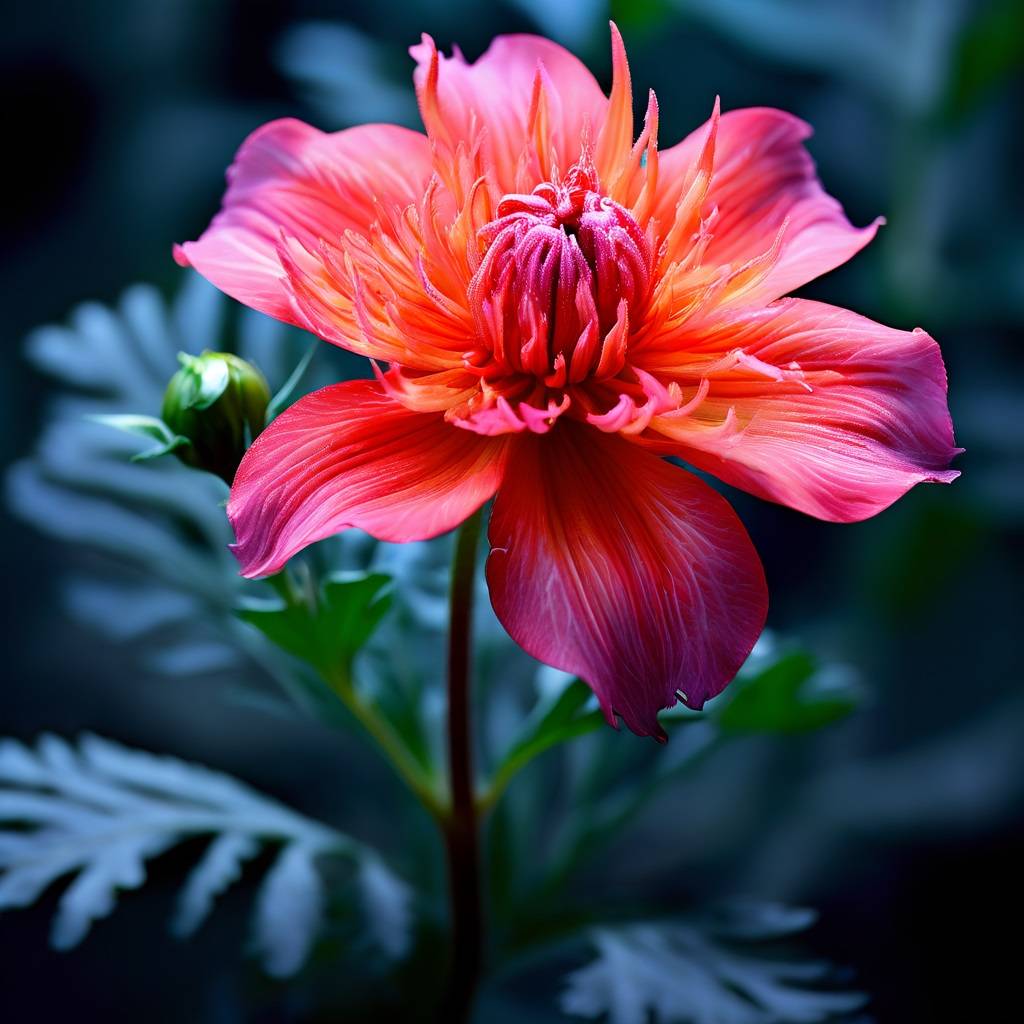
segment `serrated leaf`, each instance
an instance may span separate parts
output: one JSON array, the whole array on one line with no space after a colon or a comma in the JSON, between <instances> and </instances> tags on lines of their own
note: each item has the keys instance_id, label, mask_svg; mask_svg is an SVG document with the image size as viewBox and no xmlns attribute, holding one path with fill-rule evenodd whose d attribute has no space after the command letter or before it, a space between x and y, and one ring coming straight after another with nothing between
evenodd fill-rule
<instances>
[{"instance_id":1,"label":"serrated leaf","mask_svg":"<svg viewBox=\"0 0 1024 1024\"><path fill-rule=\"evenodd\" d=\"M594 961L571 974L560 1004L566 1013L589 1018L605 1017L609 1024L801 1024L816 1024L856 1011L866 1002L863 994L808 986L829 981L829 966L819 962L782 960L766 955L760 948L731 945L711 938L702 929L691 923L659 922L596 930L590 937L598 953Z\"/></svg>"},{"instance_id":2,"label":"serrated leaf","mask_svg":"<svg viewBox=\"0 0 1024 1024\"><path fill-rule=\"evenodd\" d=\"M135 411L159 411L167 383L178 367L176 354L216 347L251 359L255 342L275 385L284 379L311 342L308 335L254 311L239 310L195 272L183 272L178 296L169 304L152 285L131 285L113 307L89 302L73 310L66 324L34 330L27 343L28 359L56 380L56 387L47 407L44 431L31 456L12 467L6 481L10 506L35 529L101 555L89 561L89 571L113 590L123 591L126 605L150 591L154 600L191 601L197 606L191 615L178 617L134 652L149 659L158 651L224 641L233 652L234 664L266 665L273 680L279 676L283 658L256 632L240 629L233 611L242 595L257 588L237 575L237 564L226 548L232 536L221 506L224 485L211 476L190 471L175 459L159 459L143 469L129 462L140 446L135 437L158 443L142 459L165 452L171 439L154 416L138 417ZM74 610L114 633L119 624L105 624L86 602L73 600ZM321 373L311 384L327 383L338 376L326 353ZM210 660L180 658L190 671L207 672Z\"/></svg>"},{"instance_id":3,"label":"serrated leaf","mask_svg":"<svg viewBox=\"0 0 1024 1024\"><path fill-rule=\"evenodd\" d=\"M275 608L244 608L237 613L245 621L256 627L277 646L312 665L327 679L346 678L353 658L369 638L389 607L390 596L382 592L391 580L383 574L370 573L350 577L332 576L323 582L315 599L299 598Z\"/></svg>"},{"instance_id":4,"label":"serrated leaf","mask_svg":"<svg viewBox=\"0 0 1024 1024\"><path fill-rule=\"evenodd\" d=\"M328 827L305 818L226 775L172 758L134 751L94 736L85 736L75 747L55 736L43 736L33 749L12 740L0 740L0 821L13 827L0 829L0 910L30 905L63 876L74 876L60 899L51 938L56 949L69 949L83 940L94 921L112 912L120 890L139 887L146 879L146 862L189 836L208 835L215 837L184 885L171 930L180 937L193 933L209 914L218 895L240 876L242 864L269 842L281 843L281 852L264 879L257 900L255 941L270 972L281 977L298 970L312 946L323 911L324 889L314 862L319 855L340 854L353 859L369 932L381 949L398 956L408 929L408 903L403 884L391 874L375 852Z\"/></svg>"},{"instance_id":5,"label":"serrated leaf","mask_svg":"<svg viewBox=\"0 0 1024 1024\"><path fill-rule=\"evenodd\" d=\"M724 731L736 733L753 733L774 732L791 734L811 731L841 719L854 710L860 697L852 686L823 687L814 685L818 670L817 663L805 652L793 652L781 657L749 679L736 681L732 698L717 714L717 722Z\"/></svg>"},{"instance_id":6,"label":"serrated leaf","mask_svg":"<svg viewBox=\"0 0 1024 1024\"><path fill-rule=\"evenodd\" d=\"M315 851L301 844L291 844L283 850L267 875L258 897L254 922L254 939L266 972L275 977L287 977L297 972L307 958L323 917L325 898L322 880L314 864Z\"/></svg>"},{"instance_id":7,"label":"serrated leaf","mask_svg":"<svg viewBox=\"0 0 1024 1024\"><path fill-rule=\"evenodd\" d=\"M714 908L706 926L709 933L726 938L753 941L780 938L809 929L817 919L817 912L810 908L791 906L775 902L747 900L732 900Z\"/></svg>"},{"instance_id":8,"label":"serrated leaf","mask_svg":"<svg viewBox=\"0 0 1024 1024\"><path fill-rule=\"evenodd\" d=\"M408 886L403 882L380 860L368 857L363 859L358 868L356 879L365 916L368 933L379 949L394 959L404 955L410 944L412 923L411 912L412 895Z\"/></svg>"},{"instance_id":9,"label":"serrated leaf","mask_svg":"<svg viewBox=\"0 0 1024 1024\"><path fill-rule=\"evenodd\" d=\"M114 909L118 890L136 888L142 885L146 878L145 859L161 853L176 842L176 835L152 835L130 836L114 842L99 852L67 888L61 898L51 932L51 943L56 950L69 950L80 943L95 920L106 916Z\"/></svg>"},{"instance_id":10,"label":"serrated leaf","mask_svg":"<svg viewBox=\"0 0 1024 1024\"><path fill-rule=\"evenodd\" d=\"M243 864L259 852L259 844L252 837L241 833L228 832L217 837L209 846L202 859L189 876L179 898L177 909L171 927L172 934L183 938L196 932L209 915L218 896L240 878Z\"/></svg>"}]
</instances>

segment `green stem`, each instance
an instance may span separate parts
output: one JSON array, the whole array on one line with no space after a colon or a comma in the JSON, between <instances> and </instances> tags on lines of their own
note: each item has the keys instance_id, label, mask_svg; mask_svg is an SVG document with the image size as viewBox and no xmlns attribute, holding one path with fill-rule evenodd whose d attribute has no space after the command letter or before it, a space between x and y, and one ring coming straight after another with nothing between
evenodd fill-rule
<instances>
[{"instance_id":1,"label":"green stem","mask_svg":"<svg viewBox=\"0 0 1024 1024\"><path fill-rule=\"evenodd\" d=\"M352 715L375 741L396 772L435 818L441 819L445 813L443 799L437 792L429 778L387 721L370 705L359 696L350 678L327 680Z\"/></svg>"},{"instance_id":2,"label":"green stem","mask_svg":"<svg viewBox=\"0 0 1024 1024\"><path fill-rule=\"evenodd\" d=\"M514 777L537 757L553 747L567 742L572 739L591 733L607 725L603 716L598 710L584 714L557 730L546 733L516 751L501 764L478 800L478 812L483 813L490 811L497 803Z\"/></svg>"},{"instance_id":3,"label":"green stem","mask_svg":"<svg viewBox=\"0 0 1024 1024\"><path fill-rule=\"evenodd\" d=\"M319 673L331 690L376 743L397 774L436 819L441 820L446 816L445 798L438 792L435 780L415 759L389 722L369 703L361 697L348 670ZM306 581L306 593L285 570L267 578L267 582L287 605L296 605L316 601L316 592L310 580Z\"/></svg>"},{"instance_id":4,"label":"green stem","mask_svg":"<svg viewBox=\"0 0 1024 1024\"><path fill-rule=\"evenodd\" d=\"M479 511L463 523L457 534L451 576L448 675L448 742L451 812L443 825L449 876L452 940L450 971L441 1019L447 1024L463 1024L469 1020L482 966L483 919L481 889L480 849L473 763L470 686L472 612L477 546L482 517Z\"/></svg>"}]
</instances>

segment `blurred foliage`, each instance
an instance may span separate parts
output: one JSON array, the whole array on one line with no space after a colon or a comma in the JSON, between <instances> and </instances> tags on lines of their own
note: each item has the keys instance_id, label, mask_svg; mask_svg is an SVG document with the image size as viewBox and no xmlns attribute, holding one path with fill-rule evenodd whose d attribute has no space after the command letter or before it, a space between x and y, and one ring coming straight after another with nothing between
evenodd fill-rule
<instances>
[{"instance_id":1,"label":"blurred foliage","mask_svg":"<svg viewBox=\"0 0 1024 1024\"><path fill-rule=\"evenodd\" d=\"M804 652L797 651L781 657L750 679L738 678L729 701L718 715L718 723L726 732L749 733L764 732L786 734L812 731L843 718L855 708L859 701L856 689L842 672L820 673L814 660Z\"/></svg>"},{"instance_id":2,"label":"blurred foliage","mask_svg":"<svg viewBox=\"0 0 1024 1024\"><path fill-rule=\"evenodd\" d=\"M82 941L94 920L112 912L119 890L139 887L146 879L145 862L194 834L214 837L181 891L171 929L183 939L197 930L211 912L215 899L241 876L242 867L267 842L281 846L257 893L253 943L270 975L293 976L307 958L324 916L326 894L315 861L325 856L342 856L355 865L353 874L368 920L367 933L378 938L380 952L400 956L409 944L408 891L368 849L347 836L302 817L224 775L171 758L159 758L86 735L75 748L53 736L43 736L34 750L10 740L0 741L0 822L27 825L28 829L0 832L0 909L28 906L64 874L77 875L62 894L50 938L56 949L69 950Z\"/></svg>"},{"instance_id":3,"label":"blurred foliage","mask_svg":"<svg viewBox=\"0 0 1024 1024\"><path fill-rule=\"evenodd\" d=\"M734 907L721 920L704 920L703 927L691 923L649 922L596 930L591 938L598 955L592 963L571 974L561 1004L568 1013L589 1018L601 1017L611 1024L769 1024L782 1021L814 1024L859 1010L867 1000L863 994L820 990L808 986L828 979L829 965L809 961L767 957L752 944L786 937L811 925L814 912L768 905Z\"/></svg>"}]
</instances>

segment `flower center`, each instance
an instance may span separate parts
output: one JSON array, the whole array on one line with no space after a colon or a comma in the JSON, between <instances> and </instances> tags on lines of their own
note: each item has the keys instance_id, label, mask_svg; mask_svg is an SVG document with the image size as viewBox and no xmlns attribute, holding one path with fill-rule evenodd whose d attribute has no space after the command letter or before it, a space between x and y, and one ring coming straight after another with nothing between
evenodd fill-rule
<instances>
[{"instance_id":1,"label":"flower center","mask_svg":"<svg viewBox=\"0 0 1024 1024\"><path fill-rule=\"evenodd\" d=\"M497 206L497 217L479 230L478 238L487 249L468 289L484 351L473 352L472 361L483 377L529 373L555 388L619 370L622 361L608 358L610 346L622 355L628 333L628 314L647 298L651 274L651 244L627 209L597 191L596 175L589 162L580 162L561 181L540 183L529 195L507 194Z\"/></svg>"}]
</instances>

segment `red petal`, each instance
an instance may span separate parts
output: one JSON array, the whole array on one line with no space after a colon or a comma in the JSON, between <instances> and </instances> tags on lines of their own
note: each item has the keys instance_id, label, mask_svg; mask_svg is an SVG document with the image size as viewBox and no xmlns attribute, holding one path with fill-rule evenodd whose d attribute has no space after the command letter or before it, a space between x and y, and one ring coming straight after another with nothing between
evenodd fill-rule
<instances>
[{"instance_id":1,"label":"red petal","mask_svg":"<svg viewBox=\"0 0 1024 1024\"><path fill-rule=\"evenodd\" d=\"M718 208L710 227L712 237L702 261L706 265L742 264L770 250L785 222L780 252L772 270L754 289L744 292L744 304L765 303L788 293L847 261L873 238L880 221L859 230L849 223L839 202L825 192L817 176L814 162L802 143L813 131L805 122L785 112L768 108L747 108L723 114L718 125L710 187L702 205L705 215ZM660 202L655 214L663 231L671 227L683 184L690 179L707 136L707 123L676 146L658 155Z\"/></svg>"},{"instance_id":2,"label":"red petal","mask_svg":"<svg viewBox=\"0 0 1024 1024\"><path fill-rule=\"evenodd\" d=\"M767 611L767 592L761 564L743 527L725 500L702 481L621 439L575 423L560 422L548 435L517 440L491 518L487 574L494 610L515 641L536 658L582 677L594 690L610 723L617 712L634 732L661 737L656 712L674 704L680 691L688 705L699 708L728 684L749 653L762 628Z\"/></svg>"},{"instance_id":3,"label":"red petal","mask_svg":"<svg viewBox=\"0 0 1024 1024\"><path fill-rule=\"evenodd\" d=\"M326 387L303 398L269 425L247 452L234 479L227 511L238 541L232 548L248 577L267 575L280 570L289 558L308 545L350 527L359 527L381 540L400 542L428 539L455 527L493 495L502 477L507 443L503 439L485 438L447 424L440 415L411 412L385 395L375 381L351 381Z\"/></svg>"},{"instance_id":4,"label":"red petal","mask_svg":"<svg viewBox=\"0 0 1024 1024\"><path fill-rule=\"evenodd\" d=\"M858 521L880 512L918 482L950 482L960 474L947 468L956 450L946 396L946 373L937 344L922 330L907 332L886 327L847 310L807 300L786 299L758 312L731 315L688 339L688 351L644 356L647 369L672 376L685 391L705 380L710 386L706 398L689 414L655 416L644 439L670 438L674 444L657 446L742 489L829 521Z\"/></svg>"},{"instance_id":5,"label":"red petal","mask_svg":"<svg viewBox=\"0 0 1024 1024\"><path fill-rule=\"evenodd\" d=\"M283 320L308 326L293 310L278 252L283 235L299 240L305 248L315 251L321 238L337 245L345 231L352 229L364 235L378 215L379 204L406 206L421 198L431 173L430 148L425 135L392 125L364 125L329 135L295 119L283 119L263 125L243 143L228 173L229 184L221 210L199 240L178 246L175 254L180 264L190 265L224 292L249 306Z\"/></svg>"}]
</instances>

